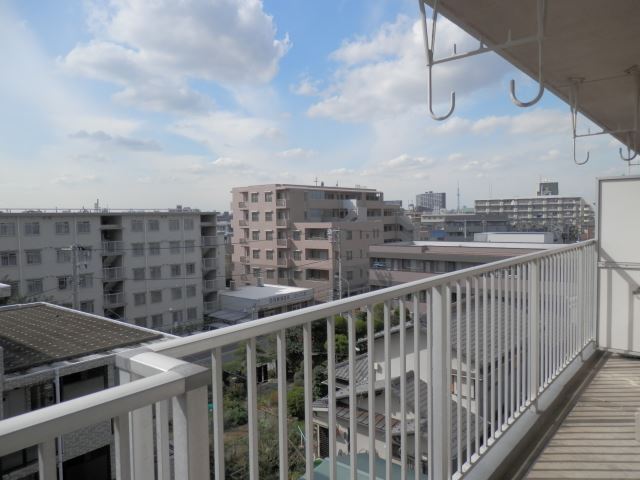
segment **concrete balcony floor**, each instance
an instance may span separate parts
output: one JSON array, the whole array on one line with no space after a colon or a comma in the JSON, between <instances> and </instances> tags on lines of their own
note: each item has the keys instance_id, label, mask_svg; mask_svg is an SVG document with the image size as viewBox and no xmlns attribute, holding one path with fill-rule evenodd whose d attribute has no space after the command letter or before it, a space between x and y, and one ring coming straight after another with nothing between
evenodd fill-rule
<instances>
[{"instance_id":1,"label":"concrete balcony floor","mask_svg":"<svg viewBox=\"0 0 640 480\"><path fill-rule=\"evenodd\" d=\"M560 424L527 474L526 479L640 479L640 442L636 437L636 412L640 411L640 359L607 354L598 363L597 372L579 394L568 414L562 419Z\"/></svg>"}]
</instances>

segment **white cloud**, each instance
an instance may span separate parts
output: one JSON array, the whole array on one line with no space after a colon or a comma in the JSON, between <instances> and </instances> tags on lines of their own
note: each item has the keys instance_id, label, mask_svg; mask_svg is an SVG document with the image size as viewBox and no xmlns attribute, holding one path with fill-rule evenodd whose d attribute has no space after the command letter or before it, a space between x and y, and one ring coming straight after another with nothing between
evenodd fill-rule
<instances>
[{"instance_id":1,"label":"white cloud","mask_svg":"<svg viewBox=\"0 0 640 480\"><path fill-rule=\"evenodd\" d=\"M158 151L162 149L156 141L142 140L133 137L117 136L113 136L100 130L92 132L88 132L84 130L80 130L69 135L69 138L87 141L104 145L113 146L119 148L135 151Z\"/></svg>"},{"instance_id":2,"label":"white cloud","mask_svg":"<svg viewBox=\"0 0 640 480\"><path fill-rule=\"evenodd\" d=\"M92 174L86 175L81 175L65 174L52 179L51 182L53 184L72 186L82 185L88 183L98 182L101 178L96 175Z\"/></svg>"},{"instance_id":3,"label":"white cloud","mask_svg":"<svg viewBox=\"0 0 640 480\"><path fill-rule=\"evenodd\" d=\"M294 148L285 150L277 153L278 157L286 159L301 159L314 157L318 153L313 150L302 149L304 148Z\"/></svg>"},{"instance_id":4,"label":"white cloud","mask_svg":"<svg viewBox=\"0 0 640 480\"><path fill-rule=\"evenodd\" d=\"M319 81L314 80L307 76L306 76L301 79L299 83L290 87L290 91L296 95L305 96L318 96L320 93Z\"/></svg>"},{"instance_id":5,"label":"white cloud","mask_svg":"<svg viewBox=\"0 0 640 480\"><path fill-rule=\"evenodd\" d=\"M328 117L343 121L366 122L374 119L401 115L412 109L425 110L427 97L425 57L422 34L419 22L415 22L401 15L394 23L384 25L370 38L358 38L345 42L330 57L339 63L339 68L331 85L323 92L323 98L309 108L308 113L311 117ZM449 89L458 91L458 100L463 99L465 94L496 83L507 70L507 64L495 55L486 55L482 59L472 58L465 62L451 62L434 68L434 108L436 113L446 107L437 102L449 102ZM452 23L443 19L438 26L438 44L442 50L456 43L460 51L477 47L475 41ZM440 51L435 55L442 56L446 52ZM472 70L475 74L467 75Z\"/></svg>"},{"instance_id":6,"label":"white cloud","mask_svg":"<svg viewBox=\"0 0 640 480\"><path fill-rule=\"evenodd\" d=\"M114 98L128 104L151 110L187 111L196 112L210 110L213 105L210 99L192 89L187 82L194 78L217 82L231 88L242 84L254 85L270 81L277 73L279 61L290 47L289 37L277 38L273 18L264 12L262 2L258 0L219 0L214 2L201 0L139 2L132 0L111 1L106 8L95 4L89 5L89 23L95 37L90 41L76 46L61 62L71 72L115 83L124 88Z\"/></svg>"},{"instance_id":7,"label":"white cloud","mask_svg":"<svg viewBox=\"0 0 640 480\"><path fill-rule=\"evenodd\" d=\"M428 166L433 164L433 160L428 158L422 157L411 156L407 154L403 154L396 157L386 161L382 162L382 166L393 168L414 168Z\"/></svg>"},{"instance_id":8,"label":"white cloud","mask_svg":"<svg viewBox=\"0 0 640 480\"><path fill-rule=\"evenodd\" d=\"M333 169L328 172L329 174L336 175L347 175L354 174L355 170L347 168L342 167L342 168Z\"/></svg>"},{"instance_id":9,"label":"white cloud","mask_svg":"<svg viewBox=\"0 0 640 480\"><path fill-rule=\"evenodd\" d=\"M245 168L247 165L243 162L241 160L228 157L220 157L215 160L212 163L213 166L229 169L234 169Z\"/></svg>"}]
</instances>

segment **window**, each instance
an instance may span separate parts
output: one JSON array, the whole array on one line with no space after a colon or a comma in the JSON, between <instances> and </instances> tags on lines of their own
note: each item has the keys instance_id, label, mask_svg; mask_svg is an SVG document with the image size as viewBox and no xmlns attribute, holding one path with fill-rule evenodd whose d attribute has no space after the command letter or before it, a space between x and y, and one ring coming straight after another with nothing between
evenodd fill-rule
<instances>
[{"instance_id":1,"label":"window","mask_svg":"<svg viewBox=\"0 0 640 480\"><path fill-rule=\"evenodd\" d=\"M3 251L5 252L0 252L0 266L16 266L17 264L17 255L15 251Z\"/></svg>"},{"instance_id":2,"label":"window","mask_svg":"<svg viewBox=\"0 0 640 480\"><path fill-rule=\"evenodd\" d=\"M252 193L251 194L251 203L258 203L259 199L259 194L256 192Z\"/></svg>"},{"instance_id":3,"label":"window","mask_svg":"<svg viewBox=\"0 0 640 480\"><path fill-rule=\"evenodd\" d=\"M256 277L260 277L261 275L261 269L259 268L253 268L253 275Z\"/></svg>"},{"instance_id":4,"label":"window","mask_svg":"<svg viewBox=\"0 0 640 480\"><path fill-rule=\"evenodd\" d=\"M353 258L353 252L351 250L347 250L346 253L346 260L352 260Z\"/></svg>"},{"instance_id":5,"label":"window","mask_svg":"<svg viewBox=\"0 0 640 480\"><path fill-rule=\"evenodd\" d=\"M133 298L134 296L134 303L136 306L145 305L146 303L146 292L142 292L140 293L134 293Z\"/></svg>"},{"instance_id":6,"label":"window","mask_svg":"<svg viewBox=\"0 0 640 480\"><path fill-rule=\"evenodd\" d=\"M353 271L347 271L346 274L346 279L350 281L351 280L353 280Z\"/></svg>"},{"instance_id":7,"label":"window","mask_svg":"<svg viewBox=\"0 0 640 480\"><path fill-rule=\"evenodd\" d=\"M142 243L133 243L132 246L132 255L135 256L144 256L144 244Z\"/></svg>"},{"instance_id":8,"label":"window","mask_svg":"<svg viewBox=\"0 0 640 480\"><path fill-rule=\"evenodd\" d=\"M299 230L295 230L294 232L293 230L293 240L295 241L299 241L301 238L301 232Z\"/></svg>"},{"instance_id":9,"label":"window","mask_svg":"<svg viewBox=\"0 0 640 480\"><path fill-rule=\"evenodd\" d=\"M293 253L293 259L296 260L301 260L301 251L299 250L295 250Z\"/></svg>"},{"instance_id":10,"label":"window","mask_svg":"<svg viewBox=\"0 0 640 480\"><path fill-rule=\"evenodd\" d=\"M184 229L187 230L193 230L194 228L194 220L191 218L185 218L184 221Z\"/></svg>"},{"instance_id":11,"label":"window","mask_svg":"<svg viewBox=\"0 0 640 480\"><path fill-rule=\"evenodd\" d=\"M273 212L269 211L270 212L265 212L265 221L271 222L272 220L273 222Z\"/></svg>"},{"instance_id":12,"label":"window","mask_svg":"<svg viewBox=\"0 0 640 480\"><path fill-rule=\"evenodd\" d=\"M294 271L294 279L297 280L301 280L302 278L302 271L298 270Z\"/></svg>"},{"instance_id":13,"label":"window","mask_svg":"<svg viewBox=\"0 0 640 480\"><path fill-rule=\"evenodd\" d=\"M269 268L266 272L266 278L269 279L274 279L274 270L270 269Z\"/></svg>"},{"instance_id":14,"label":"window","mask_svg":"<svg viewBox=\"0 0 640 480\"><path fill-rule=\"evenodd\" d=\"M80 310L87 313L94 313L94 301L92 300L87 300L89 301L84 301L80 302Z\"/></svg>"},{"instance_id":15,"label":"window","mask_svg":"<svg viewBox=\"0 0 640 480\"><path fill-rule=\"evenodd\" d=\"M169 244L170 254L180 254L180 241L170 241Z\"/></svg>"},{"instance_id":16,"label":"window","mask_svg":"<svg viewBox=\"0 0 640 480\"><path fill-rule=\"evenodd\" d=\"M187 309L187 320L188 320L192 321L197 319L197 307L192 307Z\"/></svg>"},{"instance_id":17,"label":"window","mask_svg":"<svg viewBox=\"0 0 640 480\"><path fill-rule=\"evenodd\" d=\"M185 253L193 253L195 250L195 241L193 240L185 240L184 245L184 249Z\"/></svg>"},{"instance_id":18,"label":"window","mask_svg":"<svg viewBox=\"0 0 640 480\"><path fill-rule=\"evenodd\" d=\"M181 265L179 264L172 264L170 267L170 275L173 277L179 277L181 274Z\"/></svg>"},{"instance_id":19,"label":"window","mask_svg":"<svg viewBox=\"0 0 640 480\"><path fill-rule=\"evenodd\" d=\"M68 221L62 221L60 222L56 222L55 225L55 231L57 235L64 235L69 234L70 230Z\"/></svg>"},{"instance_id":20,"label":"window","mask_svg":"<svg viewBox=\"0 0 640 480\"><path fill-rule=\"evenodd\" d=\"M154 267L149 267L149 274L151 279L160 279L161 277L161 266L152 266Z\"/></svg>"},{"instance_id":21,"label":"window","mask_svg":"<svg viewBox=\"0 0 640 480\"><path fill-rule=\"evenodd\" d=\"M352 240L352 238L353 232L348 230L346 231L345 232L345 240Z\"/></svg>"},{"instance_id":22,"label":"window","mask_svg":"<svg viewBox=\"0 0 640 480\"><path fill-rule=\"evenodd\" d=\"M32 265L41 264L42 262L41 254L41 250L27 250L25 251L26 255L26 262L28 265Z\"/></svg>"},{"instance_id":23,"label":"window","mask_svg":"<svg viewBox=\"0 0 640 480\"><path fill-rule=\"evenodd\" d=\"M73 253L69 250L61 249L57 249L56 251L56 255L57 263L70 263L71 261L71 253Z\"/></svg>"},{"instance_id":24,"label":"window","mask_svg":"<svg viewBox=\"0 0 640 480\"><path fill-rule=\"evenodd\" d=\"M15 223L11 222L7 222L3 223L0 223L0 236L15 236L16 231L15 227Z\"/></svg>"},{"instance_id":25,"label":"window","mask_svg":"<svg viewBox=\"0 0 640 480\"><path fill-rule=\"evenodd\" d=\"M57 276L58 285L58 289L61 290L65 290L71 287L72 285L72 278L69 276L59 276L58 278Z\"/></svg>"},{"instance_id":26,"label":"window","mask_svg":"<svg viewBox=\"0 0 640 480\"><path fill-rule=\"evenodd\" d=\"M162 290L152 290L154 291L150 291L150 302L153 303L158 303L162 302Z\"/></svg>"},{"instance_id":27,"label":"window","mask_svg":"<svg viewBox=\"0 0 640 480\"><path fill-rule=\"evenodd\" d=\"M180 287L175 287L171 288L171 294L172 300L178 300L182 298L182 288Z\"/></svg>"},{"instance_id":28,"label":"window","mask_svg":"<svg viewBox=\"0 0 640 480\"><path fill-rule=\"evenodd\" d=\"M149 242L149 255L160 255L160 249L161 251L160 243L158 242Z\"/></svg>"},{"instance_id":29,"label":"window","mask_svg":"<svg viewBox=\"0 0 640 480\"><path fill-rule=\"evenodd\" d=\"M147 317L145 316L141 317L136 317L134 320L134 321L137 326L146 327L147 325Z\"/></svg>"},{"instance_id":30,"label":"window","mask_svg":"<svg viewBox=\"0 0 640 480\"><path fill-rule=\"evenodd\" d=\"M260 257L260 250L257 249L252 251L252 258L255 259L259 259Z\"/></svg>"},{"instance_id":31,"label":"window","mask_svg":"<svg viewBox=\"0 0 640 480\"><path fill-rule=\"evenodd\" d=\"M134 268L133 271L133 280L136 281L141 281L145 279L145 269L146 268L143 267L139 268Z\"/></svg>"},{"instance_id":32,"label":"window","mask_svg":"<svg viewBox=\"0 0 640 480\"><path fill-rule=\"evenodd\" d=\"M92 288L93 286L93 274L91 273L87 273L83 274L79 274L79 288Z\"/></svg>"},{"instance_id":33,"label":"window","mask_svg":"<svg viewBox=\"0 0 640 480\"><path fill-rule=\"evenodd\" d=\"M39 222L26 222L24 225L24 232L26 236L35 236L40 235L40 227Z\"/></svg>"},{"instance_id":34,"label":"window","mask_svg":"<svg viewBox=\"0 0 640 480\"><path fill-rule=\"evenodd\" d=\"M273 193L271 192L265 192L264 196L265 202L272 202L273 200Z\"/></svg>"},{"instance_id":35,"label":"window","mask_svg":"<svg viewBox=\"0 0 640 480\"><path fill-rule=\"evenodd\" d=\"M92 247L90 246L79 246L78 249L78 260L82 262L87 262L91 260L92 258Z\"/></svg>"},{"instance_id":36,"label":"window","mask_svg":"<svg viewBox=\"0 0 640 480\"><path fill-rule=\"evenodd\" d=\"M157 219L151 219L147 221L147 225L148 231L159 231L159 220Z\"/></svg>"},{"instance_id":37,"label":"window","mask_svg":"<svg viewBox=\"0 0 640 480\"><path fill-rule=\"evenodd\" d=\"M163 315L161 314L155 314L151 316L152 328L154 329L158 329L162 328L163 320Z\"/></svg>"},{"instance_id":38,"label":"window","mask_svg":"<svg viewBox=\"0 0 640 480\"><path fill-rule=\"evenodd\" d=\"M172 231L176 231L180 230L180 220L178 219L169 219L169 230Z\"/></svg>"},{"instance_id":39,"label":"window","mask_svg":"<svg viewBox=\"0 0 640 480\"><path fill-rule=\"evenodd\" d=\"M273 239L273 231L266 231L265 234L265 239L269 241L272 241Z\"/></svg>"},{"instance_id":40,"label":"window","mask_svg":"<svg viewBox=\"0 0 640 480\"><path fill-rule=\"evenodd\" d=\"M273 260L274 258L274 251L272 250L267 250L266 253L266 259L269 260Z\"/></svg>"},{"instance_id":41,"label":"window","mask_svg":"<svg viewBox=\"0 0 640 480\"><path fill-rule=\"evenodd\" d=\"M42 293L43 291L43 279L28 279L27 282L27 294L31 295L36 294Z\"/></svg>"},{"instance_id":42,"label":"window","mask_svg":"<svg viewBox=\"0 0 640 480\"><path fill-rule=\"evenodd\" d=\"M135 219L131 220L131 228L133 232L142 232L143 230L143 221L138 219Z\"/></svg>"},{"instance_id":43,"label":"window","mask_svg":"<svg viewBox=\"0 0 640 480\"><path fill-rule=\"evenodd\" d=\"M89 221L81 221L77 222L77 233L80 234L89 234L91 230L91 225Z\"/></svg>"},{"instance_id":44,"label":"window","mask_svg":"<svg viewBox=\"0 0 640 480\"><path fill-rule=\"evenodd\" d=\"M255 230L253 231L252 232L252 240L259 240L259 234L260 234L259 230Z\"/></svg>"},{"instance_id":45,"label":"window","mask_svg":"<svg viewBox=\"0 0 640 480\"><path fill-rule=\"evenodd\" d=\"M195 297L197 293L197 290L196 285L187 285L186 290L186 297L191 298L191 297Z\"/></svg>"},{"instance_id":46,"label":"window","mask_svg":"<svg viewBox=\"0 0 640 480\"><path fill-rule=\"evenodd\" d=\"M259 212L255 211L251 213L251 221L255 222L259 221Z\"/></svg>"},{"instance_id":47,"label":"window","mask_svg":"<svg viewBox=\"0 0 640 480\"><path fill-rule=\"evenodd\" d=\"M172 314L172 320L174 324L177 323L182 322L183 318L183 312L180 310L176 311L173 311Z\"/></svg>"},{"instance_id":48,"label":"window","mask_svg":"<svg viewBox=\"0 0 640 480\"><path fill-rule=\"evenodd\" d=\"M194 275L195 273L195 263L186 263L185 266L186 274L189 275Z\"/></svg>"}]
</instances>

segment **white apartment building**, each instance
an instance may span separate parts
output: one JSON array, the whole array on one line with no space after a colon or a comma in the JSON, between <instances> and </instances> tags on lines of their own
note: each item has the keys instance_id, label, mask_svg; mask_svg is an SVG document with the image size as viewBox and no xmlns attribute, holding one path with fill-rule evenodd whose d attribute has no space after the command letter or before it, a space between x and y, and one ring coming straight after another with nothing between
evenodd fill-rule
<instances>
[{"instance_id":1,"label":"white apartment building","mask_svg":"<svg viewBox=\"0 0 640 480\"><path fill-rule=\"evenodd\" d=\"M593 229L595 224L593 207L581 197L574 197L544 194L544 195L520 198L485 199L475 201L475 209L477 214L499 214L506 215L512 224L525 230L531 230L537 228L561 228L564 232L569 226L577 229L581 238L592 238Z\"/></svg>"},{"instance_id":2,"label":"white apartment building","mask_svg":"<svg viewBox=\"0 0 640 480\"><path fill-rule=\"evenodd\" d=\"M234 232L233 277L240 283L255 283L260 276L266 282L314 289L316 300L325 301L365 290L368 286L368 245L411 239L413 225L404 215L398 202L384 202L383 193L373 189L277 184L236 187L232 191L233 228ZM342 289L340 289L339 274L342 270Z\"/></svg>"},{"instance_id":3,"label":"white apartment building","mask_svg":"<svg viewBox=\"0 0 640 480\"><path fill-rule=\"evenodd\" d=\"M216 213L179 208L159 211L97 209L91 210L0 210L0 280L11 285L13 300L30 301L47 301L69 307L73 306L73 245L77 246L78 306L80 310L160 330L169 330L202 324L204 315L217 309L217 291L224 288L224 252L222 236L216 235Z\"/></svg>"}]
</instances>

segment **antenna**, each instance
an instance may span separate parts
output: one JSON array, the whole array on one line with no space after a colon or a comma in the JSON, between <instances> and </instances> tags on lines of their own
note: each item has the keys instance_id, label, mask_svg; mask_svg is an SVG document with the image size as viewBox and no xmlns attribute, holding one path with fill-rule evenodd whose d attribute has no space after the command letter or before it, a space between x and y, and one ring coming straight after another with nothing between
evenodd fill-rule
<instances>
[{"instance_id":1,"label":"antenna","mask_svg":"<svg viewBox=\"0 0 640 480\"><path fill-rule=\"evenodd\" d=\"M318 179L316 175L315 180L315 186L318 186Z\"/></svg>"},{"instance_id":2,"label":"antenna","mask_svg":"<svg viewBox=\"0 0 640 480\"><path fill-rule=\"evenodd\" d=\"M457 182L457 213L460 213L460 196L459 179Z\"/></svg>"}]
</instances>

